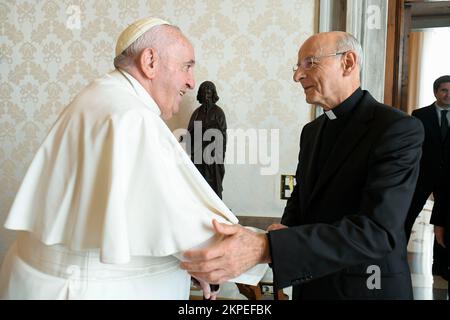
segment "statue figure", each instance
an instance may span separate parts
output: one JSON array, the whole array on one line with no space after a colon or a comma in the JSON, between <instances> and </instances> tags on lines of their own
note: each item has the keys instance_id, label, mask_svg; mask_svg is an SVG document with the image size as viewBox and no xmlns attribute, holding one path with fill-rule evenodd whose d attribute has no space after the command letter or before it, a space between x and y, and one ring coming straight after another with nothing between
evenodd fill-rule
<instances>
[{"instance_id":1,"label":"statue figure","mask_svg":"<svg viewBox=\"0 0 450 320\"><path fill-rule=\"evenodd\" d=\"M191 138L190 140L191 144L190 149L191 159L199 171L218 196L222 199L222 183L225 172L224 163L227 136L226 131L227 128L225 115L223 111L216 103L219 99L214 83L209 81L204 81L200 86L198 91L197 98L201 106L194 111L189 121L188 130Z\"/></svg>"}]
</instances>

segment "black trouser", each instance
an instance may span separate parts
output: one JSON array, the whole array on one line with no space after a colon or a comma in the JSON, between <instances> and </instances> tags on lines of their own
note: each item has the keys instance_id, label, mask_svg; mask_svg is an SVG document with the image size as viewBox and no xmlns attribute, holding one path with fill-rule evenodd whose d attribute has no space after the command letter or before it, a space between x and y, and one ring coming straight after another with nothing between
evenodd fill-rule
<instances>
[{"instance_id":1,"label":"black trouser","mask_svg":"<svg viewBox=\"0 0 450 320\"><path fill-rule=\"evenodd\" d=\"M443 188L435 188L435 189L428 187L423 187L418 184L415 191L405 222L405 231L407 243L409 242L410 237L415 220L423 209L429 196L433 193L434 199L434 210L436 207L444 198L445 200L446 193Z\"/></svg>"},{"instance_id":2,"label":"black trouser","mask_svg":"<svg viewBox=\"0 0 450 320\"><path fill-rule=\"evenodd\" d=\"M415 221L417 217L423 209L423 208L432 191L425 190L421 190L417 187L411 203L411 205L407 215L405 222L405 232L407 243L408 243L410 238L413 226Z\"/></svg>"}]
</instances>

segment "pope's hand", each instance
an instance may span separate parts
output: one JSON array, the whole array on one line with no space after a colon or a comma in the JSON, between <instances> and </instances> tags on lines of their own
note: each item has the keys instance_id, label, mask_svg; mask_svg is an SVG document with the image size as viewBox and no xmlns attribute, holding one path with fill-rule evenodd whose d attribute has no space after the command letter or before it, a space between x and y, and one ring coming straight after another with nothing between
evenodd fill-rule
<instances>
[{"instance_id":1,"label":"pope's hand","mask_svg":"<svg viewBox=\"0 0 450 320\"><path fill-rule=\"evenodd\" d=\"M270 225L267 229L267 231L271 231L283 229L289 228L288 227L282 224L274 224Z\"/></svg>"},{"instance_id":2,"label":"pope's hand","mask_svg":"<svg viewBox=\"0 0 450 320\"><path fill-rule=\"evenodd\" d=\"M183 255L188 261L181 263L181 268L185 269L194 277L210 283L220 284L225 282L240 275L259 263L266 263L270 262L269 247L267 234L254 232L245 228L240 225L234 225L222 224L213 219L213 227L217 233L224 236L222 240L204 249L192 250L186 251Z\"/></svg>"},{"instance_id":3,"label":"pope's hand","mask_svg":"<svg viewBox=\"0 0 450 320\"><path fill-rule=\"evenodd\" d=\"M209 300L216 300L218 294L220 290L220 287L218 286L214 286L217 287L217 290L211 290L211 285L208 283L200 279L196 279L195 277L192 277L192 279L194 283L195 286L201 288L203 292L203 295L204 299Z\"/></svg>"}]
</instances>

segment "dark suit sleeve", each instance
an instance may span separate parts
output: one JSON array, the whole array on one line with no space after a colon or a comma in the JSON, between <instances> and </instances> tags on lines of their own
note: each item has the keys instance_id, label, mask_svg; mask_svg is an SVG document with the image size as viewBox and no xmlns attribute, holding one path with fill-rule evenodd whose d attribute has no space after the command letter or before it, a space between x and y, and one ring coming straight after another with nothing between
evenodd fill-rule
<instances>
[{"instance_id":1,"label":"dark suit sleeve","mask_svg":"<svg viewBox=\"0 0 450 320\"><path fill-rule=\"evenodd\" d=\"M447 223L446 219L446 215L450 215L450 211L449 200L447 199L443 199L439 204L439 205L435 202L434 206L438 205L440 207L438 208L432 208L434 209L432 215L431 214L430 224L437 226L446 227L446 223Z\"/></svg>"},{"instance_id":2,"label":"dark suit sleeve","mask_svg":"<svg viewBox=\"0 0 450 320\"><path fill-rule=\"evenodd\" d=\"M271 248L272 262L275 283L281 288L311 280L372 259L380 259L393 250L400 240L404 242L404 223L417 180L422 143L424 138L423 127L419 121L412 117L402 117L385 128L379 138L374 144L368 162L367 176L362 198L354 201L361 201L360 212L353 212L343 213L344 218L333 224L320 223L293 227L287 229L272 231L269 236Z\"/></svg>"},{"instance_id":3,"label":"dark suit sleeve","mask_svg":"<svg viewBox=\"0 0 450 320\"><path fill-rule=\"evenodd\" d=\"M439 226L449 228L449 223L448 219L450 218L450 200L448 195L450 195L450 187L449 185L450 177L447 177L446 184L447 185L441 186L442 190L440 192L445 196L441 196L440 201L435 201L430 221L430 225L431 224L435 226Z\"/></svg>"},{"instance_id":4,"label":"dark suit sleeve","mask_svg":"<svg viewBox=\"0 0 450 320\"><path fill-rule=\"evenodd\" d=\"M290 197L287 201L285 209L281 220L281 224L288 226L298 225L298 219L300 214L300 207L299 190L298 190L300 182L298 179L301 168L301 164L302 162L299 153L298 163L296 171L296 178L297 180L293 190ZM302 143L303 131L300 140L300 148L302 147Z\"/></svg>"}]
</instances>

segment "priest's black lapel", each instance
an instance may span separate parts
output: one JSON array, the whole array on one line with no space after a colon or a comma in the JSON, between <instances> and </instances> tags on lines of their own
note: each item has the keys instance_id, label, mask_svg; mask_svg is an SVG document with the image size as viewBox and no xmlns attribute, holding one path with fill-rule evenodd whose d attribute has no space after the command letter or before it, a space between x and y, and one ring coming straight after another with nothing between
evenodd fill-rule
<instances>
[{"instance_id":1,"label":"priest's black lapel","mask_svg":"<svg viewBox=\"0 0 450 320\"><path fill-rule=\"evenodd\" d=\"M325 114L317 119L317 129L311 137L305 137L312 140L307 143L307 147L300 151L305 154L305 156L308 160L306 165L304 169L304 181L297 181L297 183L300 183L300 188L304 189L302 193L304 196L302 203L306 202L306 204L309 204L310 199L319 175L318 168L318 160L320 149L320 141L322 134L323 129L326 121L326 116ZM303 211L307 214L309 212Z\"/></svg>"},{"instance_id":2,"label":"priest's black lapel","mask_svg":"<svg viewBox=\"0 0 450 320\"><path fill-rule=\"evenodd\" d=\"M318 196L320 191L333 176L336 172L348 158L354 150L356 146L363 138L368 129L368 123L373 117L373 107L376 102L367 91L364 96L356 107L348 125L345 128L339 137L334 146L319 175L312 192L309 203L317 196Z\"/></svg>"}]
</instances>

